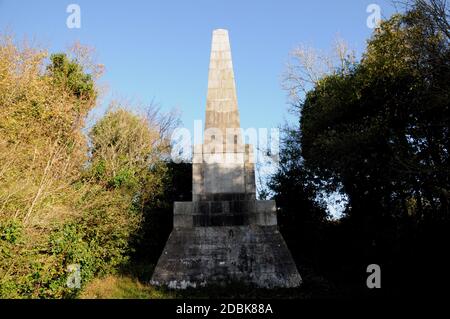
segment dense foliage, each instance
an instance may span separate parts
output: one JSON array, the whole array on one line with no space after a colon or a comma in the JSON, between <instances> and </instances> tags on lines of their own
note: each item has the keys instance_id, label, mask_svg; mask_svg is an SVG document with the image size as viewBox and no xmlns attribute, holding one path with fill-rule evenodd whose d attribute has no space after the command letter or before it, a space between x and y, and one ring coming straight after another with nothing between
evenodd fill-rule
<instances>
[{"instance_id":1,"label":"dense foliage","mask_svg":"<svg viewBox=\"0 0 450 319\"><path fill-rule=\"evenodd\" d=\"M364 274L366 265L377 262L384 270L388 291L399 289L413 293L419 287L430 285L442 275L434 271L446 264L440 252L445 251L449 237L449 152L450 56L450 43L447 14L436 15L436 8L426 1L418 1L403 14L398 14L383 22L368 42L366 51L359 63L344 55L341 66L316 81L313 87L298 104L300 128L289 130L290 139L283 152L285 157L294 158L298 165L286 165L282 160L279 172L272 177L271 188L291 215L299 215L311 220L311 205L317 205L320 195L336 191L349 200L341 221L322 221L320 211L315 214L314 228L323 227L319 237L295 237L307 241L301 244L316 267L323 270L336 280L353 280L363 291L365 287ZM304 228L306 222L298 220L297 225ZM317 248L321 250L319 256L312 253ZM299 250L295 253L305 255L305 251Z\"/></svg>"},{"instance_id":2,"label":"dense foliage","mask_svg":"<svg viewBox=\"0 0 450 319\"><path fill-rule=\"evenodd\" d=\"M449 39L443 36L426 16L415 10L404 16L395 16L383 23L370 41L362 61L349 74L338 74L327 76L309 93L303 106L301 127L302 135L301 142L306 165L325 181L329 181L334 188L341 184L350 199L350 205L357 211L362 204L376 213L382 211L398 214L398 218L409 214L431 216L425 211L436 211L436 217L444 218L448 212L448 124L450 84L450 56Z\"/></svg>"},{"instance_id":3,"label":"dense foliage","mask_svg":"<svg viewBox=\"0 0 450 319\"><path fill-rule=\"evenodd\" d=\"M156 117L150 119L118 107L112 109L91 129L88 138L83 130L88 113L95 106L98 93L95 82L96 74L86 72L89 66L83 65L83 57L65 54L52 54L47 61L47 52L29 47L18 48L11 38L3 37L0 46L0 298L56 298L77 296L83 286L95 277L116 272L126 264L132 251L132 243L141 226L144 208L162 194L166 168L163 158L168 151L167 137L162 130ZM68 280L77 275L73 271L78 266L81 287L68 285Z\"/></svg>"}]
</instances>

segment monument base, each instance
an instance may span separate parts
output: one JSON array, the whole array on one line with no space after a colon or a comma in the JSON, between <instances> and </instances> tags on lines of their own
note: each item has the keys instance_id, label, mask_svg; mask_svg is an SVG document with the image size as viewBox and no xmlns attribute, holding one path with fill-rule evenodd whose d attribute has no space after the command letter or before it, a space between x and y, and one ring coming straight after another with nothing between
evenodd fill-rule
<instances>
[{"instance_id":1,"label":"monument base","mask_svg":"<svg viewBox=\"0 0 450 319\"><path fill-rule=\"evenodd\" d=\"M288 288L297 287L301 284L302 280L286 244L277 227L275 208L275 201L244 200L239 203L223 201L201 202L181 202L175 203L174 214L174 228L155 269L152 279L150 284L177 289L184 289L190 287L200 287L212 284L224 284L236 282L252 285L262 288ZM245 213L224 209L228 205L247 209ZM196 216L208 216L208 218L196 218Z\"/></svg>"}]
</instances>

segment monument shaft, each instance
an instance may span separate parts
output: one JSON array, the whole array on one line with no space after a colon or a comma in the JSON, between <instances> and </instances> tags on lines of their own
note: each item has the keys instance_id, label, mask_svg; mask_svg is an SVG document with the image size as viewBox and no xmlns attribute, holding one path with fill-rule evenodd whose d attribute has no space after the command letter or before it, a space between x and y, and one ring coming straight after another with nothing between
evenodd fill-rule
<instances>
[{"instance_id":1,"label":"monument shaft","mask_svg":"<svg viewBox=\"0 0 450 319\"><path fill-rule=\"evenodd\" d=\"M252 146L242 142L236 90L228 31L221 29L213 31L209 70L204 143L194 146L193 159L193 202L174 202L174 227L153 274L152 284L180 288L203 286L209 284L225 284L231 282L249 283L259 287L295 287L300 285L302 281L291 255L277 227L276 208L275 201L264 201L256 200L255 178Z\"/></svg>"}]
</instances>

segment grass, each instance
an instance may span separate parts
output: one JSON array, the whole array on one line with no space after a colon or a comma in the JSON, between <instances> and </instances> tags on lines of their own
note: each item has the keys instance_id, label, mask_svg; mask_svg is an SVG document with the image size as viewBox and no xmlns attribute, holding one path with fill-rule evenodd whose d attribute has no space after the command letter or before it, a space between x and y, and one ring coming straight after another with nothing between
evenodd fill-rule
<instances>
[{"instance_id":1,"label":"grass","mask_svg":"<svg viewBox=\"0 0 450 319\"><path fill-rule=\"evenodd\" d=\"M227 299L242 298L255 298L259 299L272 298L294 298L309 299L309 294L303 289L257 289L247 286L239 284L230 284L226 286L210 286L202 288L181 290L171 290L152 286L147 284L141 283L138 279L121 275L115 276L111 275L104 278L99 278L95 279L86 286L81 294L80 298L85 299L164 299L183 298L192 299L223 298Z\"/></svg>"},{"instance_id":2,"label":"grass","mask_svg":"<svg viewBox=\"0 0 450 319\"><path fill-rule=\"evenodd\" d=\"M116 276L111 275L104 278L99 278L95 279L86 286L81 294L80 298L85 299L170 299L175 297L175 294L163 289L156 288L142 283L137 279L127 276L120 275Z\"/></svg>"},{"instance_id":3,"label":"grass","mask_svg":"<svg viewBox=\"0 0 450 319\"><path fill-rule=\"evenodd\" d=\"M147 284L154 268L147 265L133 265L133 267L128 269L120 275L112 275L102 278L93 279L84 289L80 297L84 299L171 299L175 298L198 299L206 299L210 298L217 299L263 299L267 298L286 299L299 299L326 298L335 295L336 291L327 281L305 268L301 270L304 282L300 288L282 289L261 289L237 283L231 284L224 286L210 286L202 288L179 290L172 290L164 288L156 287Z\"/></svg>"}]
</instances>

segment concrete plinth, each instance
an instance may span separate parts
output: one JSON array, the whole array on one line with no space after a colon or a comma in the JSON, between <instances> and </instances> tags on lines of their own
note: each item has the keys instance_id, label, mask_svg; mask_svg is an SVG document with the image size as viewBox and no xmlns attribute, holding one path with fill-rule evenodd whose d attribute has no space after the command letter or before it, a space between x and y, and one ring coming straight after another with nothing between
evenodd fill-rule
<instances>
[{"instance_id":1,"label":"concrete plinth","mask_svg":"<svg viewBox=\"0 0 450 319\"><path fill-rule=\"evenodd\" d=\"M286 245L276 226L251 226L196 227L190 228L175 228L171 234L153 275L151 283L155 285L161 285L176 289L184 289L190 287L200 287L212 284L226 285L228 283L238 282L253 285L261 288L298 287L302 281Z\"/></svg>"}]
</instances>

